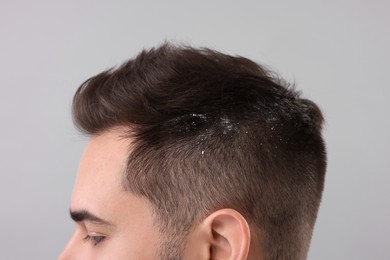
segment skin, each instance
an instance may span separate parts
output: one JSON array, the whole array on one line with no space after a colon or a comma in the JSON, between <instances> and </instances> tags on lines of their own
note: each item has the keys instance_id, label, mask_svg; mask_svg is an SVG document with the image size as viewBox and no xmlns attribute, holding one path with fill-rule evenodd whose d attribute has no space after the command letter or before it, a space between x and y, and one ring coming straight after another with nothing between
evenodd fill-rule
<instances>
[{"instance_id":1,"label":"skin","mask_svg":"<svg viewBox=\"0 0 390 260\"><path fill-rule=\"evenodd\" d=\"M87 211L111 224L109 225L102 224L88 219L76 222L75 232L58 259L129 259L129 255L134 259L152 259L156 257L156 250L150 250L158 247L160 236L153 224L152 211L145 199L133 195L123 190L120 186L120 179L124 169L127 156L128 144L124 140L120 140L115 132L109 132L101 135L92 137L86 148L81 160L72 197L70 210L74 212L81 211ZM88 236L94 236L89 240L83 239ZM104 239L98 242L102 236Z\"/></svg>"},{"instance_id":2,"label":"skin","mask_svg":"<svg viewBox=\"0 0 390 260\"><path fill-rule=\"evenodd\" d=\"M121 133L120 129L112 129L99 135L93 136L88 143L81 159L71 201L71 216L76 223L75 231L58 259L63 260L70 259L74 260L81 259L85 260L96 259L142 259L146 260L161 259L160 245L165 241L163 236L159 231L153 218L153 211L150 204L146 199L126 191L121 186L121 182L129 152L129 140L120 138ZM232 209L223 209L212 213L191 231L187 237L184 249L180 256L174 256L168 258L201 259L260 259L261 253L258 248L250 245L258 243L254 231L251 237L251 228L241 214Z\"/></svg>"}]
</instances>

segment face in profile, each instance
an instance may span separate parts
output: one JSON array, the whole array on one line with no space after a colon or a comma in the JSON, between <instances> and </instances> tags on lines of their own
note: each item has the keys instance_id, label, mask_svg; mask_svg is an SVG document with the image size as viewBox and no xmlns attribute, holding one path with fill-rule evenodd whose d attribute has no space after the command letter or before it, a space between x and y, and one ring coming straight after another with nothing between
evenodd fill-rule
<instances>
[{"instance_id":1,"label":"face in profile","mask_svg":"<svg viewBox=\"0 0 390 260\"><path fill-rule=\"evenodd\" d=\"M158 250L160 242L160 235L154 225L151 208L146 200L123 190L121 186L121 180L125 167L128 151L128 141L119 139L117 135L111 132L92 137L86 148L81 160L70 206L71 216L76 223L75 231L59 258L60 259L130 259L157 259Z\"/></svg>"},{"instance_id":2,"label":"face in profile","mask_svg":"<svg viewBox=\"0 0 390 260\"><path fill-rule=\"evenodd\" d=\"M121 184L128 156L128 147L129 140L121 138L118 131L109 131L91 138L81 159L78 173L71 200L70 213L76 224L75 230L68 243L59 257L60 260L73 259L87 260L92 259L184 259L226 259L256 259L260 254L255 247L250 248L250 243L257 243L254 234L250 235L250 229L245 219L237 211L230 209L224 209L213 212L193 228L186 236L170 237L163 235L158 228L153 210L148 200L125 190Z\"/></svg>"}]
</instances>

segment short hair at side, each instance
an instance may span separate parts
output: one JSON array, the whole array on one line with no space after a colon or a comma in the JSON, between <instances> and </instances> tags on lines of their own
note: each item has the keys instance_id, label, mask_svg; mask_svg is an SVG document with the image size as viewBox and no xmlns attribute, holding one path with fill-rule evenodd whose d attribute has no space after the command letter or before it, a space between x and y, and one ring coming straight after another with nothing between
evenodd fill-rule
<instances>
[{"instance_id":1,"label":"short hair at side","mask_svg":"<svg viewBox=\"0 0 390 260\"><path fill-rule=\"evenodd\" d=\"M153 206L159 228L166 234L183 238L190 229L213 211L224 208L231 208L240 212L258 232L266 259L301 259L306 257L323 190L326 167L326 149L321 133L323 117L319 108L311 101L301 98L297 91L264 67L246 58L227 55L207 48L199 49L166 43L158 47L142 51L139 55L120 66L101 73L87 80L76 92L73 102L73 114L75 125L88 134L95 135L116 127L123 127L134 140L128 161L128 168L124 177L124 188L149 200Z\"/></svg>"}]
</instances>

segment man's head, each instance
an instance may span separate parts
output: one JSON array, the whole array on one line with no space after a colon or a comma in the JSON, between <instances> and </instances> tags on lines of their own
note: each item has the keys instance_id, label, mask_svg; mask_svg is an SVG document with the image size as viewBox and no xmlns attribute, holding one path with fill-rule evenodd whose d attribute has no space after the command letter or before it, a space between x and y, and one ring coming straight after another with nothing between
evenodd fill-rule
<instances>
[{"instance_id":1,"label":"man's head","mask_svg":"<svg viewBox=\"0 0 390 260\"><path fill-rule=\"evenodd\" d=\"M92 137L82 159L72 199L71 212L79 226L62 257L75 256L76 251L89 254L109 253L108 248L134 259L194 259L227 257L226 259L302 259L306 256L322 193L326 164L325 146L321 136L322 116L317 106L309 100L303 99L291 87L261 66L245 58L230 56L206 49L196 49L165 44L158 48L143 52L120 67L103 72L85 82L75 94L73 106L74 120L77 126ZM92 235L97 249L87 251L77 244L77 238L91 236L88 226L94 223L90 210L112 219L111 232L104 228L104 236Z\"/></svg>"}]
</instances>

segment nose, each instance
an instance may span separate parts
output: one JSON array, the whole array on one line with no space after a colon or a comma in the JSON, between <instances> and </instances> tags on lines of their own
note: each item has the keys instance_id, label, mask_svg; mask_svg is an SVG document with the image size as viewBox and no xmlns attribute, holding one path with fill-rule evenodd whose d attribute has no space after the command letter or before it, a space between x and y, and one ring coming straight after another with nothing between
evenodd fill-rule
<instances>
[{"instance_id":1,"label":"nose","mask_svg":"<svg viewBox=\"0 0 390 260\"><path fill-rule=\"evenodd\" d=\"M61 253L58 257L58 260L74 260L75 258L73 252L72 254L73 242L74 238L76 234L75 233L77 232L74 232L74 233L64 248Z\"/></svg>"},{"instance_id":2,"label":"nose","mask_svg":"<svg viewBox=\"0 0 390 260\"><path fill-rule=\"evenodd\" d=\"M68 244L67 244L63 250L62 251L58 258L58 260L71 260L72 258L70 256L70 252Z\"/></svg>"}]
</instances>

